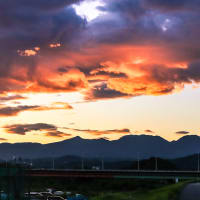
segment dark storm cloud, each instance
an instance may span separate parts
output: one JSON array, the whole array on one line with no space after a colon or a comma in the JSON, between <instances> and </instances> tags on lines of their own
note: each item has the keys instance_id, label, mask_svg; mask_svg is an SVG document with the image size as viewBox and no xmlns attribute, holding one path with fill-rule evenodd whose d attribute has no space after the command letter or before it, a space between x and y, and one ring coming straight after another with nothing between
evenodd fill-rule
<instances>
[{"instance_id":1,"label":"dark storm cloud","mask_svg":"<svg viewBox=\"0 0 200 200\"><path fill-rule=\"evenodd\" d=\"M156 9L152 11L151 5L146 5L147 3L151 4L151 1L124 0L117 0L115 1L105 1L106 5L105 5L104 9L114 13L115 17L106 18L99 19L93 26L94 29L98 29L99 26L99 32L96 31L97 35L97 39L100 43L113 44L124 44L144 46L147 45L161 45L164 47L170 48L174 57L181 57L187 59L196 54L196 60L199 54L199 44L198 40L199 30L200 25L199 20L200 16L199 13L187 12L180 12L172 13L167 14L161 10L158 13ZM182 5L182 1L174 0L176 1L164 1L160 0L160 5L170 5L173 9L177 3L177 5ZM140 17L135 19L129 18L127 19L126 15L131 16L134 12L134 7L138 12L141 9L146 11L144 12L140 12ZM163 31L163 26L165 26L165 19L171 20L167 26L167 31ZM192 0L191 3L192 5L200 1ZM113 7L117 7L117 9L110 9ZM187 51L189 47L191 51ZM189 5L190 1L187 1Z\"/></svg>"},{"instance_id":2,"label":"dark storm cloud","mask_svg":"<svg viewBox=\"0 0 200 200\"><path fill-rule=\"evenodd\" d=\"M187 131L177 131L176 134L180 134L185 135L191 133Z\"/></svg>"},{"instance_id":3,"label":"dark storm cloud","mask_svg":"<svg viewBox=\"0 0 200 200\"><path fill-rule=\"evenodd\" d=\"M58 110L70 110L74 108L70 105L66 103L58 102L56 102L55 105L54 105L47 107L49 106L44 106L32 105L34 106L21 105L13 107L9 106L1 105L4 107L0 107L0 117L9 117L16 116L20 113L26 111L41 111ZM61 106L57 107L56 105L56 104Z\"/></svg>"},{"instance_id":4,"label":"dark storm cloud","mask_svg":"<svg viewBox=\"0 0 200 200\"><path fill-rule=\"evenodd\" d=\"M199 10L200 8L200 1L198 0L163 0L144 0L144 1L148 8L149 7L150 7L154 9L160 9L164 11L170 11L187 10L192 10L190 11Z\"/></svg>"},{"instance_id":5,"label":"dark storm cloud","mask_svg":"<svg viewBox=\"0 0 200 200\"><path fill-rule=\"evenodd\" d=\"M25 7L29 7L33 9L50 10L55 10L59 8L61 8L68 5L80 2L82 0L41 0L28 0L30 1L22 0L15 1L11 0L6 0L8 1L2 1L0 5L1 5L1 8L5 8L5 9L9 7L13 9L14 9L21 6L22 8Z\"/></svg>"},{"instance_id":6,"label":"dark storm cloud","mask_svg":"<svg viewBox=\"0 0 200 200\"><path fill-rule=\"evenodd\" d=\"M97 71L97 72L91 75L92 76L96 77L99 76L103 76L111 78L125 78L128 76L124 73L111 72L101 71Z\"/></svg>"},{"instance_id":7,"label":"dark storm cloud","mask_svg":"<svg viewBox=\"0 0 200 200\"><path fill-rule=\"evenodd\" d=\"M145 9L141 4L141 0L109 0L111 1L107 2L107 6L105 8L101 8L101 7L98 9L102 9L104 11L110 12L119 13L127 18L134 19L136 19L141 16L145 14L146 10Z\"/></svg>"},{"instance_id":8,"label":"dark storm cloud","mask_svg":"<svg viewBox=\"0 0 200 200\"><path fill-rule=\"evenodd\" d=\"M200 62L196 62L189 65L188 68L175 68L159 67L152 67L151 72L151 76L157 81L161 83L164 82L183 83L189 83L196 82L200 82Z\"/></svg>"},{"instance_id":9,"label":"dark storm cloud","mask_svg":"<svg viewBox=\"0 0 200 200\"><path fill-rule=\"evenodd\" d=\"M15 107L3 107L1 108L0 106L0 117L4 117L15 116L19 114L19 113L24 111L33 110L39 107L37 106L19 106Z\"/></svg>"},{"instance_id":10,"label":"dark storm cloud","mask_svg":"<svg viewBox=\"0 0 200 200\"><path fill-rule=\"evenodd\" d=\"M11 95L9 96L0 96L0 102L7 101L18 100L25 99L27 98L20 95Z\"/></svg>"},{"instance_id":11,"label":"dark storm cloud","mask_svg":"<svg viewBox=\"0 0 200 200\"><path fill-rule=\"evenodd\" d=\"M151 39L154 41L156 41L155 35L160 35L161 31L157 26L154 21L149 14L149 9L145 8L141 1L142 0L115 0L107 1L105 0L105 6L99 9L103 10L113 14L113 17L109 17L100 19L95 23L94 23L92 28L93 32L97 33L97 37L96 40L101 43L112 44L119 44L119 43L123 44L127 43L131 44L131 43L144 45ZM100 32L95 31L96 28Z\"/></svg>"},{"instance_id":12,"label":"dark storm cloud","mask_svg":"<svg viewBox=\"0 0 200 200\"><path fill-rule=\"evenodd\" d=\"M70 42L73 37L83 26L85 22L81 18L77 16L73 8L66 6L73 2L75 3L78 1L57 0L43 1L39 0L35 1L32 0L28 1L22 0L18 1L10 0L8 1L0 1L0 7L2 11L0 15L1 19L0 26L1 30L0 40L2 45L0 46L9 50L13 53L14 50L21 49L29 49L38 46L40 47L51 42L66 41ZM57 8L61 8L58 11Z\"/></svg>"},{"instance_id":13,"label":"dark storm cloud","mask_svg":"<svg viewBox=\"0 0 200 200\"><path fill-rule=\"evenodd\" d=\"M144 0L144 1L148 8L149 7L156 8L160 8L166 10L176 10L184 7L185 3L189 0L164 0L166 1L158 0Z\"/></svg>"},{"instance_id":14,"label":"dark storm cloud","mask_svg":"<svg viewBox=\"0 0 200 200\"><path fill-rule=\"evenodd\" d=\"M119 92L115 90L109 89L106 84L100 84L102 85L95 86L88 92L86 94L85 99L88 100L98 100L118 98L125 97L131 97L131 96L124 93Z\"/></svg>"},{"instance_id":15,"label":"dark storm cloud","mask_svg":"<svg viewBox=\"0 0 200 200\"><path fill-rule=\"evenodd\" d=\"M106 13L102 15L90 22L77 15L72 5L80 2L76 0L32 0L28 1L24 0L8 0L0 2L0 61L0 93L20 91L25 92L69 92L87 90L85 99L90 100L117 98L142 95L157 95L168 94L174 91L178 84L189 84L193 82L200 83L199 67L200 53L200 42L199 38L200 32L200 15L198 11L200 7L200 2L197 0L168 0L164 1L158 0L104 0L105 5L98 8ZM140 58L147 56L144 66L140 66L134 63L134 59L138 54ZM111 69L105 70L104 64L108 62L112 63ZM139 75L141 70L144 77L134 78L135 70ZM186 67L182 68L175 66L184 62ZM95 83L102 83L96 87ZM6 113L5 108L2 112Z\"/></svg>"},{"instance_id":16,"label":"dark storm cloud","mask_svg":"<svg viewBox=\"0 0 200 200\"><path fill-rule=\"evenodd\" d=\"M59 71L57 72L64 73L68 72L68 68L66 67L61 67L57 69Z\"/></svg>"},{"instance_id":17,"label":"dark storm cloud","mask_svg":"<svg viewBox=\"0 0 200 200\"><path fill-rule=\"evenodd\" d=\"M18 1L12 0L0 1L0 44L1 42L0 50L0 61L1 59L0 68L0 91L5 92L3 91L21 90L25 88L26 81L37 81L36 70L39 60L41 55L46 56L50 55L52 51L48 48L51 43L62 43L62 45L67 44L69 48L73 47L73 39L77 37L82 29L84 29L86 23L84 19L76 15L75 11L71 6L72 4L80 2L76 0L29 0L31 1L21 0ZM31 57L20 56L16 51L23 51L27 50L32 51L38 46L40 50L40 56L29 56ZM17 73L22 68L24 73ZM53 52L59 52L61 50L54 50Z\"/></svg>"}]
</instances>

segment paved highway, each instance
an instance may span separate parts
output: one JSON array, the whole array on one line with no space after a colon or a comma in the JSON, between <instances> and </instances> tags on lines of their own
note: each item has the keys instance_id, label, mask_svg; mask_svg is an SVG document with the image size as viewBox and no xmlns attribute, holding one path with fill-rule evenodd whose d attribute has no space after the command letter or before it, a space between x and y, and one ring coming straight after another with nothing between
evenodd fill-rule
<instances>
[{"instance_id":1,"label":"paved highway","mask_svg":"<svg viewBox=\"0 0 200 200\"><path fill-rule=\"evenodd\" d=\"M200 200L200 183L193 183L188 185L187 185L182 192L180 198L180 200Z\"/></svg>"}]
</instances>

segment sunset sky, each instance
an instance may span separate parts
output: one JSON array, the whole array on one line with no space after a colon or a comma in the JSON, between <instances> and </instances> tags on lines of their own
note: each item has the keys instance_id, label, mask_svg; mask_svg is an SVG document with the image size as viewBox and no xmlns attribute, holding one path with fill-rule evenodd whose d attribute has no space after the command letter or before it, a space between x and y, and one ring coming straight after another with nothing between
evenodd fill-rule
<instances>
[{"instance_id":1,"label":"sunset sky","mask_svg":"<svg viewBox=\"0 0 200 200\"><path fill-rule=\"evenodd\" d=\"M79 0L5 0L0 2L0 123L0 142L34 142L47 143L59 141L78 136L85 138L105 138L110 140L117 139L125 135L136 134L158 135L170 141L175 140L185 135L192 134L200 135L200 48L200 0Z\"/></svg>"}]
</instances>

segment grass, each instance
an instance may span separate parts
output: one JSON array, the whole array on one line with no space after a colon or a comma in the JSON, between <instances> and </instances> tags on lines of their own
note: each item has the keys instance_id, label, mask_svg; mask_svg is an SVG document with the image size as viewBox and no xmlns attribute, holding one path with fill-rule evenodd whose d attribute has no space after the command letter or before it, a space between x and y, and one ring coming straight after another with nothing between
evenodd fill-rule
<instances>
[{"instance_id":1,"label":"grass","mask_svg":"<svg viewBox=\"0 0 200 200\"><path fill-rule=\"evenodd\" d=\"M181 182L177 184L173 184L173 180L152 180L144 179L146 180L118 179L65 179L58 178L60 179L52 178L32 178L30 182L31 182L31 191L44 191L48 188L53 188L57 190L70 191L73 193L77 193L82 194L90 198L88 200L177 200L180 192L185 185L190 182Z\"/></svg>"},{"instance_id":2,"label":"grass","mask_svg":"<svg viewBox=\"0 0 200 200\"><path fill-rule=\"evenodd\" d=\"M167 186L159 188L160 189L146 190L142 190L134 192L107 192L101 193L97 196L89 198L91 199L89 200L177 200L182 189L187 183L188 182L180 182L180 183Z\"/></svg>"}]
</instances>

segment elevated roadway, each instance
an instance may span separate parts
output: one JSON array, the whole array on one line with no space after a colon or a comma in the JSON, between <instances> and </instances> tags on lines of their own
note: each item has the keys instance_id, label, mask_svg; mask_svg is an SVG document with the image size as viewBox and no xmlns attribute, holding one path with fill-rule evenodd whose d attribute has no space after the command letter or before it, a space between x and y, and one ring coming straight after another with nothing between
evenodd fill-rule
<instances>
[{"instance_id":1,"label":"elevated roadway","mask_svg":"<svg viewBox=\"0 0 200 200\"><path fill-rule=\"evenodd\" d=\"M37 169L34 169L30 170L26 170L26 176L35 177L53 177L74 178L119 178L124 179L122 178L135 179L178 179L200 179L200 172L196 171L149 171L139 170L141 171L135 170L57 170Z\"/></svg>"}]
</instances>

